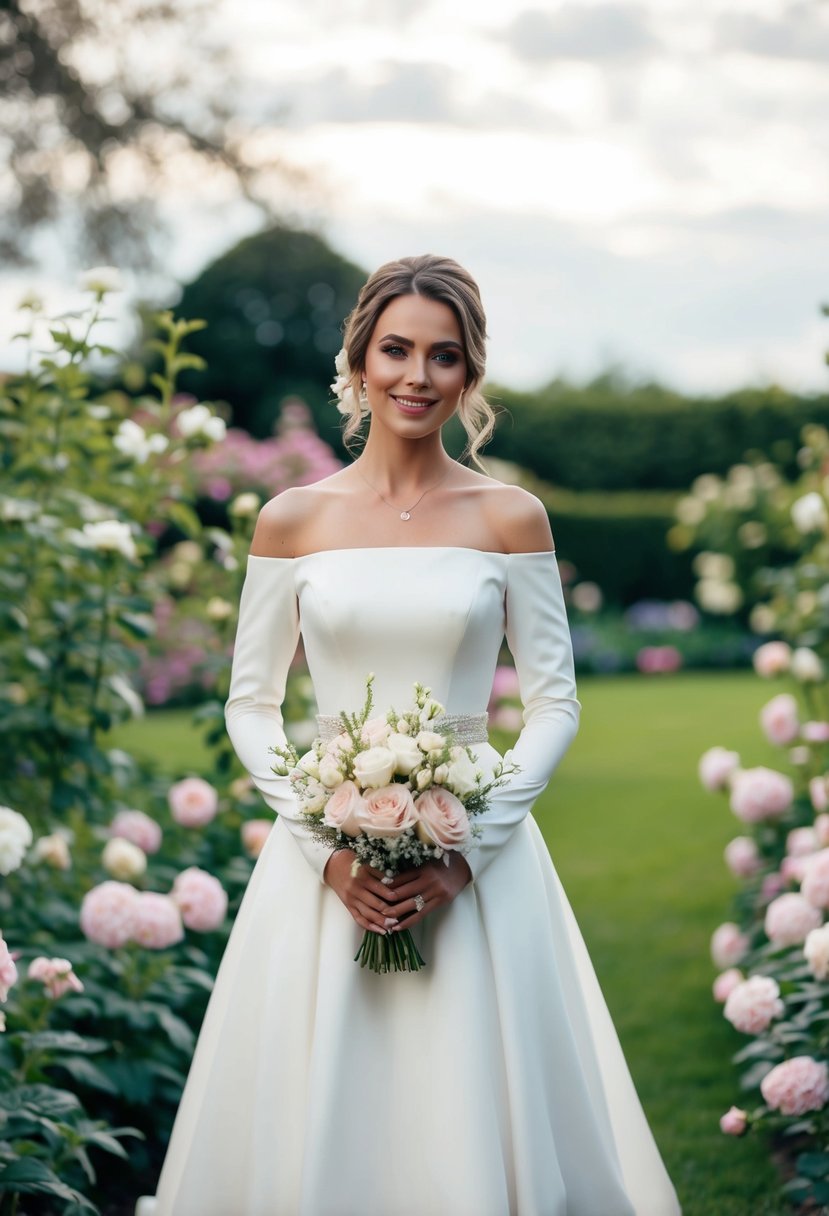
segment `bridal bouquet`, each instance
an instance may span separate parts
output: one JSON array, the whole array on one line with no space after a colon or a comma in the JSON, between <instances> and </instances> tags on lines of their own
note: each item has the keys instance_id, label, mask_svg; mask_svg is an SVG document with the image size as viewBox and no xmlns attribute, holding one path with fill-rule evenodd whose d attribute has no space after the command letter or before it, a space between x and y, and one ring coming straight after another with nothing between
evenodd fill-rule
<instances>
[{"instance_id":1,"label":"bridal bouquet","mask_svg":"<svg viewBox=\"0 0 829 1216\"><path fill-rule=\"evenodd\" d=\"M360 711L339 713L342 731L326 744L319 737L301 758L291 744L269 749L280 758L273 771L291 780L303 816L314 838L336 849L350 848L356 855L355 865L369 864L389 877L434 858L449 864L449 852L468 853L482 829L470 821L487 809L487 795L518 768L499 763L486 783L470 748L457 744L451 731L442 730L438 720L445 708L430 697L430 689L416 683L414 706L401 714L392 709L373 717L373 675L368 676L365 703ZM419 969L424 963L408 928L383 935L367 930L355 960L377 972Z\"/></svg>"}]
</instances>

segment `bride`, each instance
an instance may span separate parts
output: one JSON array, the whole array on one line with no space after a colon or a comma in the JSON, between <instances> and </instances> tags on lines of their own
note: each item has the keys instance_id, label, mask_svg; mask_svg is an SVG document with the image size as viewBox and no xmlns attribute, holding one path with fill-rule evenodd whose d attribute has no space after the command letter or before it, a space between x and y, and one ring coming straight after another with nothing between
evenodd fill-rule
<instances>
[{"instance_id":1,"label":"bride","mask_svg":"<svg viewBox=\"0 0 829 1216\"><path fill-rule=\"evenodd\" d=\"M448 457L441 429L457 413L467 433L473 461L495 419L480 390L485 370L485 319L475 282L450 258L428 255L387 263L369 277L347 322L336 384L349 440L369 421L363 450L349 466L315 485L285 491L261 509L242 596L226 718L236 751L278 819L251 877L211 997L155 1197L139 1201L137 1216L677 1216L679 1205L642 1110L584 943L531 809L576 733L579 713L568 628L550 526L542 503L521 489L505 486ZM270 747L285 743L280 706L300 631L321 715L359 708L370 671L377 709L408 706L417 680L464 726L479 767L490 772L500 758L480 729L504 632L515 661L526 723L508 756L519 768L491 797L478 847L384 880L346 848L333 852L309 835L287 778L274 775ZM353 962L364 930L392 933L411 928L427 965L417 972L377 974Z\"/></svg>"}]
</instances>

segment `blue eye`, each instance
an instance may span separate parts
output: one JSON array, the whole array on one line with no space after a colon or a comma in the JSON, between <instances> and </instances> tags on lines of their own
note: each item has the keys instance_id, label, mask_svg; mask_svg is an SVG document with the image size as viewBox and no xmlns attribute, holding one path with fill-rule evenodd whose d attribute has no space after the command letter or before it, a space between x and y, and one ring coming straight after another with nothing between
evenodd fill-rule
<instances>
[{"instance_id":1,"label":"blue eye","mask_svg":"<svg viewBox=\"0 0 829 1216\"><path fill-rule=\"evenodd\" d=\"M391 355L396 353L405 354L405 352L401 346L392 343L391 345L380 347L383 352Z\"/></svg>"}]
</instances>

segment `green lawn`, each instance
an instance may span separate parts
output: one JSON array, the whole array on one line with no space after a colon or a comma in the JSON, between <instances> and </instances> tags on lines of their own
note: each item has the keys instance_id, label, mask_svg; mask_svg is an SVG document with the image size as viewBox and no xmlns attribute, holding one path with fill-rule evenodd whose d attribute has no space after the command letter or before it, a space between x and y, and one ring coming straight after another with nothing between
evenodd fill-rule
<instances>
[{"instance_id":1,"label":"green lawn","mask_svg":"<svg viewBox=\"0 0 829 1216\"><path fill-rule=\"evenodd\" d=\"M670 677L583 678L579 684L583 710L581 732L536 813L589 948L645 1108L687 1216L779 1216L790 1211L776 1196L778 1179L763 1142L751 1136L737 1141L719 1133L718 1117L733 1102L740 1103L730 1056L743 1039L725 1021L709 995L713 972L707 949L711 931L726 915L734 883L722 862L722 848L740 830L723 797L706 794L696 780L696 761L703 750L717 743L738 750L746 764L773 762L776 754L762 740L757 722L758 709L776 691L750 674L688 673ZM186 713L156 713L118 733L115 740L135 751L154 754L182 771L198 771L206 756Z\"/></svg>"}]
</instances>

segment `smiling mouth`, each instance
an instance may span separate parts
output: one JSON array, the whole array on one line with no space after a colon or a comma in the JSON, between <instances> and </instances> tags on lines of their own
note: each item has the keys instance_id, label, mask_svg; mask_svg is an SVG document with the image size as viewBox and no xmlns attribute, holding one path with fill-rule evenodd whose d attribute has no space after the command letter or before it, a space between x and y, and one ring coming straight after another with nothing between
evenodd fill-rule
<instances>
[{"instance_id":1,"label":"smiling mouth","mask_svg":"<svg viewBox=\"0 0 829 1216\"><path fill-rule=\"evenodd\" d=\"M406 409L411 410L425 410L436 404L438 399L429 399L421 397L412 397L390 394L397 403Z\"/></svg>"}]
</instances>

